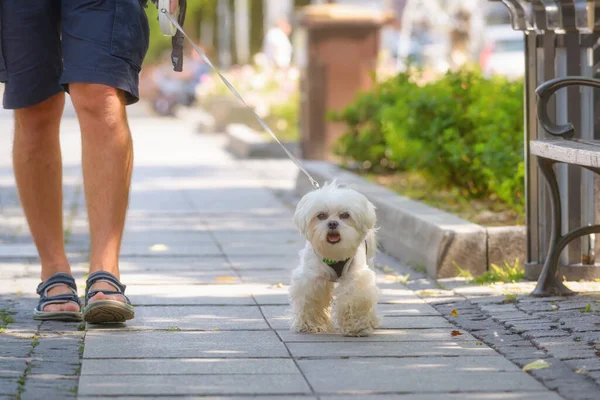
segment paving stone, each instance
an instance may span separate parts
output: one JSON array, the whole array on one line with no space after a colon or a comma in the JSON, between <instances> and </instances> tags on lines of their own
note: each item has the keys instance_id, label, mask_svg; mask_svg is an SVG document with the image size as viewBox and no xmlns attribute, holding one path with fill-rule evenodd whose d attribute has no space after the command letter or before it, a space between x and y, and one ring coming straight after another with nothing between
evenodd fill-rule
<instances>
[{"instance_id":1,"label":"paving stone","mask_svg":"<svg viewBox=\"0 0 600 400\"><path fill-rule=\"evenodd\" d=\"M552 392L545 391L543 392L523 392L519 393L511 392L495 392L487 393L483 392L469 393L446 393L424 394L410 393L412 394L366 395L333 395L319 396L323 400L350 400L354 399L369 400L437 400L441 399L448 400L563 400L563 398L557 394Z\"/></svg>"},{"instance_id":2,"label":"paving stone","mask_svg":"<svg viewBox=\"0 0 600 400\"><path fill-rule=\"evenodd\" d=\"M24 358L6 357L3 354L0 358L0 378L19 378L21 374L26 368L28 359Z\"/></svg>"},{"instance_id":3,"label":"paving stone","mask_svg":"<svg viewBox=\"0 0 600 400\"><path fill-rule=\"evenodd\" d=\"M452 336L452 330L448 329L384 329L376 330L373 335L366 337L345 337L338 333L322 334L300 333L292 332L286 329L276 331L282 340L287 343L298 342L395 342L402 341L411 342L418 338L419 341L433 341L437 342L447 340L458 341L469 341L474 342L478 340L465 331L459 331L462 335Z\"/></svg>"},{"instance_id":4,"label":"paving stone","mask_svg":"<svg viewBox=\"0 0 600 400\"><path fill-rule=\"evenodd\" d=\"M171 327L176 327L182 330L268 330L269 327L257 306L153 306L149 307L136 307L136 317L127 324L126 329L135 330L146 330L167 329ZM108 327L101 325L88 325L88 330L104 330ZM122 330L124 328L116 327L116 329Z\"/></svg>"},{"instance_id":5,"label":"paving stone","mask_svg":"<svg viewBox=\"0 0 600 400\"><path fill-rule=\"evenodd\" d=\"M592 358L584 359L568 360L564 360L564 363L568 365L572 368L587 371L600 371L600 357L596 357Z\"/></svg>"},{"instance_id":6,"label":"paving stone","mask_svg":"<svg viewBox=\"0 0 600 400\"><path fill-rule=\"evenodd\" d=\"M75 399L78 380L77 377L65 376L50 374L30 374L27 377L21 399L25 400L26 399L54 398L59 399Z\"/></svg>"},{"instance_id":7,"label":"paving stone","mask_svg":"<svg viewBox=\"0 0 600 400\"><path fill-rule=\"evenodd\" d=\"M529 339L535 338L552 337L567 337L571 335L569 332L561 330L532 330L523 332L523 337Z\"/></svg>"},{"instance_id":8,"label":"paving stone","mask_svg":"<svg viewBox=\"0 0 600 400\"><path fill-rule=\"evenodd\" d=\"M209 359L205 358L199 359L184 358L186 359L119 359L119 370L115 369L115 360L109 359L98 359L86 360L81 371L81 375L121 375L124 371L132 375L191 375L214 374L240 374L244 375L279 374L300 374L293 360L272 358L266 359L235 359L217 358Z\"/></svg>"},{"instance_id":9,"label":"paving stone","mask_svg":"<svg viewBox=\"0 0 600 400\"><path fill-rule=\"evenodd\" d=\"M123 331L90 331L86 336L84 358L212 358L216 357L229 358L288 357L289 354L274 332L256 331L183 332L151 332L143 331L139 332Z\"/></svg>"},{"instance_id":10,"label":"paving stone","mask_svg":"<svg viewBox=\"0 0 600 400\"><path fill-rule=\"evenodd\" d=\"M250 398L253 400L274 400L274 395L260 396L253 396L249 397L248 395L232 396L225 396L221 395L211 396L203 396L199 397L203 400L247 400ZM296 394L291 396L285 395L277 395L276 400L294 400L298 399L303 400L317 400L317 397L304 394ZM110 396L110 400L147 400L148 396L131 396ZM85 400L106 400L108 397L86 396L78 396L78 399ZM198 400L199 396L188 396L185 395L181 396L177 396L177 400ZM154 396L151 398L164 399L169 397ZM554 398L549 398L549 400L554 400Z\"/></svg>"},{"instance_id":11,"label":"paving stone","mask_svg":"<svg viewBox=\"0 0 600 400\"><path fill-rule=\"evenodd\" d=\"M417 367L402 369L402 379L398 379L398 372L397 365L402 365L402 361L396 362L386 362L380 359L350 359L346 360L300 360L299 365L313 388L319 393L329 393L359 391L398 392L406 393L415 392L425 392L482 391L519 390L538 391L546 389L532 377L521 371L509 372L458 371L448 368L443 371L429 371L425 373ZM416 361L412 360L413 365L427 364L427 357ZM330 379L331 371L335 371L336 379ZM364 371L369 371L369 378L365 379Z\"/></svg>"},{"instance_id":12,"label":"paving stone","mask_svg":"<svg viewBox=\"0 0 600 400\"><path fill-rule=\"evenodd\" d=\"M151 246L155 244L164 244L171 248L173 243L186 243L190 244L207 243L211 244L215 242L210 232L201 229L193 230L188 229L174 230L167 231L159 228L145 231L144 232L126 231L123 236L123 244L129 245L132 244L143 244L147 246Z\"/></svg>"},{"instance_id":13,"label":"paving stone","mask_svg":"<svg viewBox=\"0 0 600 400\"><path fill-rule=\"evenodd\" d=\"M422 356L482 356L496 354L492 349L484 345L478 345L474 342L448 341L432 342L434 341L418 342L397 342L392 346L384 342L366 342L359 346L352 342L310 343L288 343L287 346L294 357L369 357L380 356L399 357Z\"/></svg>"},{"instance_id":14,"label":"paving stone","mask_svg":"<svg viewBox=\"0 0 600 400\"><path fill-rule=\"evenodd\" d=\"M10 395L15 396L17 391L18 384L17 379L18 381L18 378L14 378L0 377L0 395Z\"/></svg>"},{"instance_id":15,"label":"paving stone","mask_svg":"<svg viewBox=\"0 0 600 400\"><path fill-rule=\"evenodd\" d=\"M310 389L303 377L299 374L275 375L258 375L251 375L118 375L112 376L109 384L100 380L96 376L84 375L80 378L79 389L79 394L83 396L96 394L100 392L108 396L121 395L145 395L149 396L164 395L174 396L181 395L242 394L294 394L311 393Z\"/></svg>"},{"instance_id":16,"label":"paving stone","mask_svg":"<svg viewBox=\"0 0 600 400\"><path fill-rule=\"evenodd\" d=\"M238 270L249 270L266 269L290 271L290 273L298 265L299 261L298 251L297 250L286 255L274 256L259 256L257 255L253 256L233 254L226 253L231 261L231 266Z\"/></svg>"},{"instance_id":17,"label":"paving stone","mask_svg":"<svg viewBox=\"0 0 600 400\"><path fill-rule=\"evenodd\" d=\"M253 400L274 400L274 395L260 396L253 396L249 397L248 395L234 396L225 396L221 395L213 396L203 396L199 397L203 400L247 400L250 398ZM303 400L317 400L317 397L312 396L305 394L297 394L292 396L284 395L277 395L276 400L294 400L298 399ZM110 396L110 400L147 400L148 396L131 396ZM106 400L108 397L86 396L78 396L78 399L85 400ZM199 396L188 396L185 395L181 396L177 396L177 400L198 400ZM153 396L153 398L160 399L169 398L167 397L159 397ZM549 398L549 400L554 400L554 398Z\"/></svg>"},{"instance_id":18,"label":"paving stone","mask_svg":"<svg viewBox=\"0 0 600 400\"><path fill-rule=\"evenodd\" d=\"M162 286L158 285L132 285L127 287L127 294L131 301L135 305L256 305L251 295L251 288L240 285L217 284L219 285L166 285Z\"/></svg>"},{"instance_id":19,"label":"paving stone","mask_svg":"<svg viewBox=\"0 0 600 400\"><path fill-rule=\"evenodd\" d=\"M188 243L184 242L178 242L172 241L170 245L166 245L166 248L160 251L153 251L151 247L156 244L162 245L165 243L153 243L149 244L143 243L128 243L124 242L121 249L121 253L123 257L144 256L162 257L177 256L207 256L222 255L223 253L216 244L209 242Z\"/></svg>"}]
</instances>

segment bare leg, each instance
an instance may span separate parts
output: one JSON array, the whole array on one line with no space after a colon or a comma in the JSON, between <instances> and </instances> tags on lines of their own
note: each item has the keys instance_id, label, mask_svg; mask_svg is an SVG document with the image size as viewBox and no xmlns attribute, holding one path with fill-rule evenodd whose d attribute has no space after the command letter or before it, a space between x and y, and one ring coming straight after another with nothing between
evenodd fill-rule
<instances>
[{"instance_id":1,"label":"bare leg","mask_svg":"<svg viewBox=\"0 0 600 400\"><path fill-rule=\"evenodd\" d=\"M41 278L44 282L57 272L71 273L64 247L62 202L62 163L59 134L60 124L65 100L64 93L60 93L34 106L15 110L15 131L13 147L13 167L21 203L41 261ZM74 303L47 305L43 311L79 311L79 307ZM49 289L49 296L72 292L65 285Z\"/></svg>"},{"instance_id":2,"label":"bare leg","mask_svg":"<svg viewBox=\"0 0 600 400\"><path fill-rule=\"evenodd\" d=\"M128 203L133 160L133 152L132 139L125 112L125 98L121 91L105 85L81 83L72 83L69 88L80 123L82 136L82 151L84 184L91 239L90 273L102 270L112 273L119 279L119 254ZM108 296L98 292L90 301L108 299L123 300L121 296ZM112 286L106 283L100 282L94 285L94 290L115 290Z\"/></svg>"}]
</instances>

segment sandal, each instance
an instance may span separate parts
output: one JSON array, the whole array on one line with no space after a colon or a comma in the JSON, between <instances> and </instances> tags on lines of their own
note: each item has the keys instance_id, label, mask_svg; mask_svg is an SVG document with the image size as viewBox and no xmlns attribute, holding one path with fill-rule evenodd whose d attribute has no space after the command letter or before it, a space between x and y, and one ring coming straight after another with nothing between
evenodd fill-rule
<instances>
[{"instance_id":1,"label":"sandal","mask_svg":"<svg viewBox=\"0 0 600 400\"><path fill-rule=\"evenodd\" d=\"M36 291L40 298L37 306L34 310L34 319L37 320L76 321L82 321L81 303L77 293L77 288L74 279L70 274L60 272L55 274L47 280L39 284ZM76 303L81 311L60 311L52 312L43 310L46 305L53 304L64 304L70 302ZM47 291L58 286L66 286L71 289L72 293L68 293L49 296Z\"/></svg>"},{"instance_id":2,"label":"sandal","mask_svg":"<svg viewBox=\"0 0 600 400\"><path fill-rule=\"evenodd\" d=\"M121 323L134 318L134 308L126 295L124 294L126 286L121 283L115 276L105 271L91 273L86 282L86 292L85 297L86 305L83 312L83 318L86 322L95 324L104 323ZM125 302L114 300L97 300L90 303L90 299L100 292L106 295L119 295L123 297ZM116 289L115 291L105 290L98 290L90 291L91 287L97 282L104 282L108 283Z\"/></svg>"}]
</instances>

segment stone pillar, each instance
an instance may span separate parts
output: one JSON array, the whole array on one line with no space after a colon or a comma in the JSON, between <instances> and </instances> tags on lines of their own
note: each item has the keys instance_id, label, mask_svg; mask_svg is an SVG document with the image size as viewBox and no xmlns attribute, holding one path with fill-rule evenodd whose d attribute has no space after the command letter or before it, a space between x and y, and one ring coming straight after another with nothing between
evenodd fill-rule
<instances>
[{"instance_id":1,"label":"stone pillar","mask_svg":"<svg viewBox=\"0 0 600 400\"><path fill-rule=\"evenodd\" d=\"M367 90L372 86L371 73L376 69L379 46L379 32L382 25L393 20L393 14L378 12L368 8L335 4L305 6L298 13L298 23L295 41L295 52L301 73L300 84L301 99L300 112L300 123L302 156L307 159L323 160L332 159L331 148L334 142L343 132L345 126L327 121L327 111L339 111L351 102L361 90Z\"/></svg>"}]
</instances>

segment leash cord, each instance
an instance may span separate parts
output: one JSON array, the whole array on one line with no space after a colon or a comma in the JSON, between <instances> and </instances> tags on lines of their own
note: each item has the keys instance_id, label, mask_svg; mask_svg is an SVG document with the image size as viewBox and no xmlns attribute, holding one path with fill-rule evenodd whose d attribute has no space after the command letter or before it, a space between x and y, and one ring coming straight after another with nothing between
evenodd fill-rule
<instances>
[{"instance_id":1,"label":"leash cord","mask_svg":"<svg viewBox=\"0 0 600 400\"><path fill-rule=\"evenodd\" d=\"M299 160L284 146L274 133L267 125L245 101L239 93L219 71L213 64L203 51L191 40L183 29L175 19L170 14L164 7L159 11L166 15L171 22L185 37L190 43L196 51L209 66L218 74L220 78L227 87L236 97L242 104L250 110L257 121L261 126L281 147L287 155L308 178L315 189L319 189L319 184L308 172L301 164Z\"/></svg>"}]
</instances>

